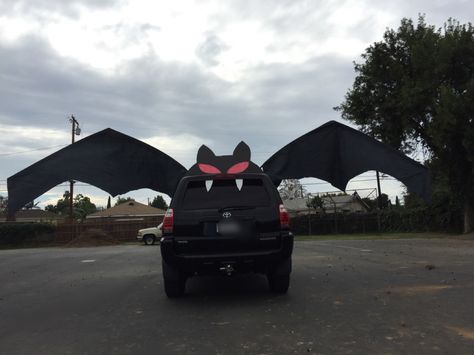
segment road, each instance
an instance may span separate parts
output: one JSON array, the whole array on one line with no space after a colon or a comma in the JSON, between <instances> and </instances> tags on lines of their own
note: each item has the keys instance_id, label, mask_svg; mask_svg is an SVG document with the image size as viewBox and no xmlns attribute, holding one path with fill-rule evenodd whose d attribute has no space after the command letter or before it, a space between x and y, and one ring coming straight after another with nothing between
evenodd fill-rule
<instances>
[{"instance_id":1,"label":"road","mask_svg":"<svg viewBox=\"0 0 474 355\"><path fill-rule=\"evenodd\" d=\"M474 352L474 242L455 240L387 240L383 241L342 241L296 242L291 286L288 295L275 295L268 292L266 279L258 275L246 275L229 278L194 277L187 282L187 296L174 300L167 299L162 289L159 247L136 245L89 248L53 248L6 250L0 251L0 354L317 354L465 354Z\"/></svg>"}]
</instances>

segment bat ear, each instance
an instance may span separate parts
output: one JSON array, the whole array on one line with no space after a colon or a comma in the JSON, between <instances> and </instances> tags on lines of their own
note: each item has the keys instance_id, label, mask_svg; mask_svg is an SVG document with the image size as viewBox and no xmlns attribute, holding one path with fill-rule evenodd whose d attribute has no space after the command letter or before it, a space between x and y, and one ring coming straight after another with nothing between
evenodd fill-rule
<instances>
[{"instance_id":1,"label":"bat ear","mask_svg":"<svg viewBox=\"0 0 474 355\"><path fill-rule=\"evenodd\" d=\"M249 146L244 142L242 140L236 147L234 150L233 155L238 161L250 161L251 154Z\"/></svg>"},{"instance_id":2,"label":"bat ear","mask_svg":"<svg viewBox=\"0 0 474 355\"><path fill-rule=\"evenodd\" d=\"M208 162L212 161L215 156L215 155L210 148L209 149L206 145L202 145L199 149L197 155L197 162Z\"/></svg>"}]
</instances>

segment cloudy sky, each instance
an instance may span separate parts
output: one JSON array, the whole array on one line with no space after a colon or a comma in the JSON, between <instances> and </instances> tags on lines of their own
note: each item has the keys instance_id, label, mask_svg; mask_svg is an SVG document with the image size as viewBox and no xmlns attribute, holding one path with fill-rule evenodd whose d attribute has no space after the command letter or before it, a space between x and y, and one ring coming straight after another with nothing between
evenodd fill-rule
<instances>
[{"instance_id":1,"label":"cloudy sky","mask_svg":"<svg viewBox=\"0 0 474 355\"><path fill-rule=\"evenodd\" d=\"M396 1L354 0L321 1L277 0L142 1L134 0L0 0L0 194L6 195L6 178L71 142L68 117L73 112L83 130L80 139L108 126L140 139L166 152L187 167L193 164L198 147L204 142L218 154L230 154L239 140L245 140L252 148L254 161L259 164L288 142L330 120L342 120L332 108L340 103L354 79L353 61L360 61L360 54L372 43L381 39L385 28L396 28L403 17L415 18L423 12L428 23L441 26L450 16L467 23L474 12L474 5L471 1L425 0ZM98 205L106 205L107 194L100 190L79 184L75 190L89 195ZM350 183L349 188L374 188L373 174L367 172ZM333 186L313 179L304 180L308 191L334 191ZM38 199L42 205L56 200L67 187L59 186ZM400 183L386 179L381 188L392 197L401 193ZM128 194L143 202L157 194L149 189Z\"/></svg>"}]
</instances>

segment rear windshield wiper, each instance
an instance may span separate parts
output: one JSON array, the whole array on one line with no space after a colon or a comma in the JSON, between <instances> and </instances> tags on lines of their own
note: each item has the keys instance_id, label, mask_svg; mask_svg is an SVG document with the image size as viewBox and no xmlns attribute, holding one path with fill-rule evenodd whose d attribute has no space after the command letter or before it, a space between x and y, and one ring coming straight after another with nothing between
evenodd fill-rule
<instances>
[{"instance_id":1,"label":"rear windshield wiper","mask_svg":"<svg viewBox=\"0 0 474 355\"><path fill-rule=\"evenodd\" d=\"M219 209L218 211L221 212L236 210L241 210L254 209L257 207L253 206L227 206L229 207L224 207Z\"/></svg>"}]
</instances>

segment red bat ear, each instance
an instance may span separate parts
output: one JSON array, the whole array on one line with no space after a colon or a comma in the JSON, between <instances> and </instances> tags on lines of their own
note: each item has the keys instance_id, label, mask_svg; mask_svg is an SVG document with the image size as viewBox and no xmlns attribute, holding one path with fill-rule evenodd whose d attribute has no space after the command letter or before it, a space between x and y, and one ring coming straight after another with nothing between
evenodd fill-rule
<instances>
[{"instance_id":1,"label":"red bat ear","mask_svg":"<svg viewBox=\"0 0 474 355\"><path fill-rule=\"evenodd\" d=\"M203 172L209 174L218 174L222 172L217 168L211 165L207 164L198 164L199 169Z\"/></svg>"},{"instance_id":2,"label":"red bat ear","mask_svg":"<svg viewBox=\"0 0 474 355\"><path fill-rule=\"evenodd\" d=\"M240 173L244 171L248 168L249 164L248 160L244 162L241 162L234 165L227 170L227 173L230 174L235 174Z\"/></svg>"}]
</instances>

